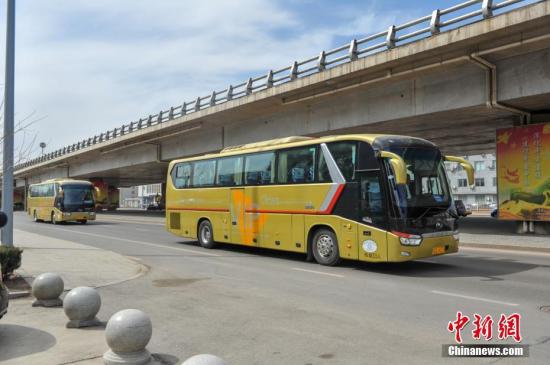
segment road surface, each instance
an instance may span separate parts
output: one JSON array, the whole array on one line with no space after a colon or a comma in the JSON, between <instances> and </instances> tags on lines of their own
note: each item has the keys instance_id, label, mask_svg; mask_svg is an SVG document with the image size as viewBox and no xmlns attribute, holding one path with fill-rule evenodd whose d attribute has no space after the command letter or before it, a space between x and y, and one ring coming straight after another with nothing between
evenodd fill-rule
<instances>
[{"instance_id":1,"label":"road surface","mask_svg":"<svg viewBox=\"0 0 550 365\"><path fill-rule=\"evenodd\" d=\"M522 344L530 344L530 357L526 359L503 359L498 363L522 363L545 364L550 357L550 314L539 309L550 304L550 254L467 248L456 254L401 264L373 264L346 262L337 267L325 267L305 261L303 255L226 245L214 250L207 250L166 232L160 219L121 215L100 216L88 225L35 223L22 213L15 213L15 228L110 250L139 259L151 268L150 273L139 279L101 289L104 306L101 313L112 313L121 308L139 308L150 314L154 324L153 340L149 346L151 351L181 356L196 353L214 353L224 358L231 364L363 364L492 363L496 359L447 359L441 357L442 345L453 343L454 337L447 329L448 322L456 319L457 310L473 318L474 313L492 315L496 323L501 314L521 313ZM469 323L462 333L465 343L488 343L473 340ZM102 263L91 262L99 271ZM495 322L494 337L499 333Z\"/></svg>"}]
</instances>

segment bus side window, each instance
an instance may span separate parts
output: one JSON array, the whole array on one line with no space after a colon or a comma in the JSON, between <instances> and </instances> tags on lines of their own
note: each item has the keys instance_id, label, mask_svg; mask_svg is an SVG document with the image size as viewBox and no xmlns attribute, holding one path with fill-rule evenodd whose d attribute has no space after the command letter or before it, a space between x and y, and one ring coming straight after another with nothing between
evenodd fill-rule
<instances>
[{"instance_id":1,"label":"bus side window","mask_svg":"<svg viewBox=\"0 0 550 365\"><path fill-rule=\"evenodd\" d=\"M308 147L292 149L278 152L278 174L277 183L310 183L314 182L315 152L315 147Z\"/></svg>"},{"instance_id":2,"label":"bus side window","mask_svg":"<svg viewBox=\"0 0 550 365\"><path fill-rule=\"evenodd\" d=\"M383 195L381 189L378 171L361 172L360 175L360 218L364 223L379 225L383 225L385 221L385 213Z\"/></svg>"},{"instance_id":3,"label":"bus side window","mask_svg":"<svg viewBox=\"0 0 550 365\"><path fill-rule=\"evenodd\" d=\"M192 183L193 187L197 187L210 186L214 185L214 181L216 165L216 160L206 160L204 161L195 161L194 167Z\"/></svg>"},{"instance_id":4,"label":"bus side window","mask_svg":"<svg viewBox=\"0 0 550 365\"><path fill-rule=\"evenodd\" d=\"M274 175L275 161L275 152L268 152L266 153L260 153L246 156L245 163L245 183L248 185L261 185L274 183L275 173Z\"/></svg>"},{"instance_id":5,"label":"bus side window","mask_svg":"<svg viewBox=\"0 0 550 365\"><path fill-rule=\"evenodd\" d=\"M217 167L217 171L216 186L237 186L242 185L242 164L243 156L238 156L236 157L232 157L222 158L218 160Z\"/></svg>"},{"instance_id":6,"label":"bus side window","mask_svg":"<svg viewBox=\"0 0 550 365\"><path fill-rule=\"evenodd\" d=\"M177 189L186 188L190 187L191 176L192 166L190 163L182 163L175 165L172 175L174 185Z\"/></svg>"},{"instance_id":7,"label":"bus side window","mask_svg":"<svg viewBox=\"0 0 550 365\"><path fill-rule=\"evenodd\" d=\"M55 195L54 190L54 184L48 184L47 187L47 196L49 197L53 197Z\"/></svg>"},{"instance_id":8,"label":"bus side window","mask_svg":"<svg viewBox=\"0 0 550 365\"><path fill-rule=\"evenodd\" d=\"M346 181L352 181L355 179L355 175L357 144L356 142L348 141L339 142L329 143L328 146L332 156Z\"/></svg>"}]
</instances>

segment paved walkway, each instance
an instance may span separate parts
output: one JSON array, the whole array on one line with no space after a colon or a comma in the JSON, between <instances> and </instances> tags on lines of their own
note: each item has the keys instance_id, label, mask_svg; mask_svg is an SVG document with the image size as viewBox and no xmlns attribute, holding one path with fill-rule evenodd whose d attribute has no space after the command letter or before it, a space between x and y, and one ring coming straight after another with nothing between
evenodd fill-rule
<instances>
[{"instance_id":1,"label":"paved walkway","mask_svg":"<svg viewBox=\"0 0 550 365\"><path fill-rule=\"evenodd\" d=\"M64 364L76 362L86 364L102 364L101 357L107 348L102 327L85 329L65 329L67 319L62 308L31 308L32 297L11 300L8 313L0 322L0 364ZM113 252L71 242L39 235L15 229L15 245L24 249L22 268L17 271L21 275L31 278L43 272L59 272L64 280L66 290L79 286L105 287L136 278L145 273L148 269L137 261ZM103 321L107 321L100 310L98 318Z\"/></svg>"},{"instance_id":2,"label":"paved walkway","mask_svg":"<svg viewBox=\"0 0 550 365\"><path fill-rule=\"evenodd\" d=\"M522 250L537 251L546 251L550 252L550 237L546 236L526 234L524 235L508 235L486 234L478 234L460 233L460 243L465 246L479 247Z\"/></svg>"},{"instance_id":3,"label":"paved walkway","mask_svg":"<svg viewBox=\"0 0 550 365\"><path fill-rule=\"evenodd\" d=\"M535 251L550 251L550 235L538 235L530 233L520 234L516 234L516 222L512 221L499 220L487 217L474 217L470 216L459 221L460 240L463 245L477 246L478 247L508 249Z\"/></svg>"}]
</instances>

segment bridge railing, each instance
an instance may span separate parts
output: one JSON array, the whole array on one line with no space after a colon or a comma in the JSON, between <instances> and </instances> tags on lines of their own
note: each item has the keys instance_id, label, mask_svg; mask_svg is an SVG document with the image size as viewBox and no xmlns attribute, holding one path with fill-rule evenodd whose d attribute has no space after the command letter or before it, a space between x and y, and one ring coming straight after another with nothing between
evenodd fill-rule
<instances>
[{"instance_id":1,"label":"bridge railing","mask_svg":"<svg viewBox=\"0 0 550 365\"><path fill-rule=\"evenodd\" d=\"M183 116L270 88L309 75L320 72L340 64L354 61L360 58L405 44L474 22L489 18L497 14L545 0L506 0L498 2L490 0L469 0L445 9L436 9L430 14L397 26L393 25L386 30L368 36L360 39L353 39L349 43L327 51L322 51L316 56L300 61L295 61L289 66L269 71L264 75L252 77L245 81L197 98L148 116L51 152L17 165L15 170L24 168L69 154L85 148L169 121L175 118Z\"/></svg>"}]
</instances>

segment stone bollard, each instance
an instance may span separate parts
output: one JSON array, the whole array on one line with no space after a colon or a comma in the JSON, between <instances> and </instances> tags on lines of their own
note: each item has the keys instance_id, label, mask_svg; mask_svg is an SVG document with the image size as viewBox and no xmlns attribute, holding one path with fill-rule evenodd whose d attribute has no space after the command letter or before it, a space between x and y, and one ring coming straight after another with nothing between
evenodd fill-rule
<instances>
[{"instance_id":1,"label":"stone bollard","mask_svg":"<svg viewBox=\"0 0 550 365\"><path fill-rule=\"evenodd\" d=\"M127 309L115 313L109 320L106 326L105 333L107 343L110 349L103 356L104 364L109 365L119 365L123 364L140 365L147 364L151 359L151 354L147 351L146 347L152 335L152 324L149 316L140 310L132 309Z\"/></svg>"},{"instance_id":2,"label":"stone bollard","mask_svg":"<svg viewBox=\"0 0 550 365\"><path fill-rule=\"evenodd\" d=\"M227 365L227 363L222 359L216 356L208 354L201 354L193 356L182 363L182 365Z\"/></svg>"},{"instance_id":3,"label":"stone bollard","mask_svg":"<svg viewBox=\"0 0 550 365\"><path fill-rule=\"evenodd\" d=\"M41 306L46 307L55 307L62 306L63 302L59 297L62 293L64 289L64 283L62 279L59 275L52 273L43 273L36 277L32 285L32 295L37 299L32 304L33 307Z\"/></svg>"},{"instance_id":4,"label":"stone bollard","mask_svg":"<svg viewBox=\"0 0 550 365\"><path fill-rule=\"evenodd\" d=\"M88 287L78 287L71 290L65 297L63 301L63 308L66 315L69 319L69 321L66 325L67 328L78 328L96 326L101 325L101 323L96 317L97 314L101 306L101 299L99 294L95 289Z\"/></svg>"}]
</instances>

